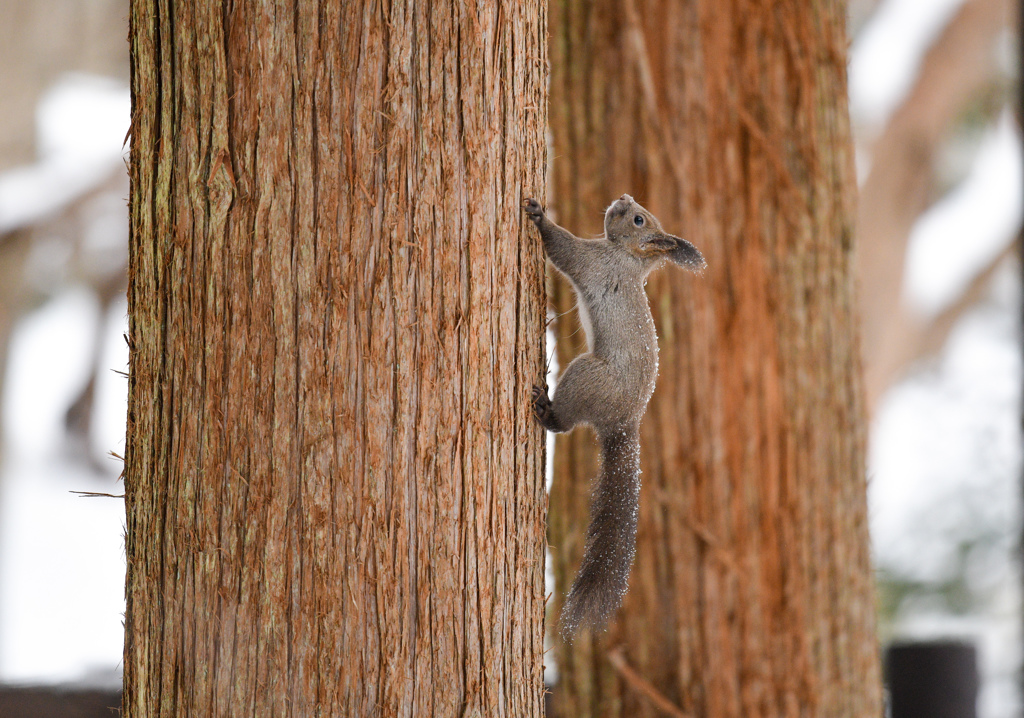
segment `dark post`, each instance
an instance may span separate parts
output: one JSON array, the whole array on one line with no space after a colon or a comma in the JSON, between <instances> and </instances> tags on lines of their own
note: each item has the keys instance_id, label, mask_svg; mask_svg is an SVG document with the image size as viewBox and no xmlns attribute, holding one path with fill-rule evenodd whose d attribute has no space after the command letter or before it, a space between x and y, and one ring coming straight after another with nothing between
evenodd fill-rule
<instances>
[{"instance_id":1,"label":"dark post","mask_svg":"<svg viewBox=\"0 0 1024 718\"><path fill-rule=\"evenodd\" d=\"M979 684L976 650L972 644L957 641L893 643L888 649L885 664L886 683L889 691L891 718L976 718L976 707Z\"/></svg>"}]
</instances>

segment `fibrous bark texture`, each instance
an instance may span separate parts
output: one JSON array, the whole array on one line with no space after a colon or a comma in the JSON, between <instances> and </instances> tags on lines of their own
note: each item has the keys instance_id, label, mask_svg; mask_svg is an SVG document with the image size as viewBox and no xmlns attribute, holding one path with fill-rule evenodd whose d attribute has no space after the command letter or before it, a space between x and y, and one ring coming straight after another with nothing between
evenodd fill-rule
<instances>
[{"instance_id":1,"label":"fibrous bark texture","mask_svg":"<svg viewBox=\"0 0 1024 718\"><path fill-rule=\"evenodd\" d=\"M647 287L659 332L660 376L642 431L643 482L637 555L625 603L607 632L558 647L557 716L765 716L880 716L880 683L865 505L864 424L855 322L851 248L855 190L846 103L844 6L839 2L604 0L596 3L558 0L551 9L553 179L552 206L560 223L583 236L601 233L602 208L626 191L656 214L668 230L692 240L707 257L708 270L697 278L667 267ZM550 535L560 599L581 555L592 465L592 438L578 433L557 442ZM562 367L583 341L573 325L559 329ZM575 301L565 283L556 285L556 308L565 313Z\"/></svg>"},{"instance_id":2,"label":"fibrous bark texture","mask_svg":"<svg viewBox=\"0 0 1024 718\"><path fill-rule=\"evenodd\" d=\"M130 324L131 369L126 469L128 563L124 708L127 716L541 716L544 523L543 440L529 409L530 386L542 376L543 262L539 241L524 229L521 198L543 193L547 68L544 9L537 2L407 3L280 1L134 0L131 11L132 77Z\"/></svg>"}]
</instances>

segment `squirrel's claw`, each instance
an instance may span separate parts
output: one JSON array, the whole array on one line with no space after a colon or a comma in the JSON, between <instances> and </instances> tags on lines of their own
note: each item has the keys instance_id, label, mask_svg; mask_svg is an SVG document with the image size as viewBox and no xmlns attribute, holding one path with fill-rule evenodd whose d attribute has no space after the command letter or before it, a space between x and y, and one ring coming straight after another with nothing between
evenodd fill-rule
<instances>
[{"instance_id":1,"label":"squirrel's claw","mask_svg":"<svg viewBox=\"0 0 1024 718\"><path fill-rule=\"evenodd\" d=\"M537 222L544 217L544 209L536 199L532 198L526 198L522 205L526 213L534 222Z\"/></svg>"},{"instance_id":2,"label":"squirrel's claw","mask_svg":"<svg viewBox=\"0 0 1024 718\"><path fill-rule=\"evenodd\" d=\"M539 424L550 431L560 431L559 426L554 414L552 402L548 395L547 389L534 385L532 389L532 408L535 416Z\"/></svg>"}]
</instances>

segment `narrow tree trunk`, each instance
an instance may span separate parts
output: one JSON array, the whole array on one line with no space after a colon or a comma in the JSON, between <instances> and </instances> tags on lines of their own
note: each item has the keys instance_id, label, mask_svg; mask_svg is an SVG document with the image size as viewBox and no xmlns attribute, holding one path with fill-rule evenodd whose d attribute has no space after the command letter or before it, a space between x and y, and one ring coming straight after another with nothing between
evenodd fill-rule
<instances>
[{"instance_id":1,"label":"narrow tree trunk","mask_svg":"<svg viewBox=\"0 0 1024 718\"><path fill-rule=\"evenodd\" d=\"M521 197L543 193L546 101L545 13L538 3L385 3L240 0L236 2L134 0L131 13L133 117L129 314L131 365L126 475L128 561L124 707L127 716L541 716L544 525L543 440L529 410L530 385L542 375L543 261L538 242L524 229Z\"/></svg>"},{"instance_id":2,"label":"narrow tree trunk","mask_svg":"<svg viewBox=\"0 0 1024 718\"><path fill-rule=\"evenodd\" d=\"M864 424L852 288L851 231L855 190L845 94L844 7L840 2L780 3L761 0L670 2L558 0L552 7L553 206L561 223L581 234L601 232L601 209L625 191L656 213L666 228L693 241L704 252L710 268L697 278L667 267L650 282L649 293L659 330L661 358L658 383L642 432L644 474L637 556L626 601L607 633L558 647L557 716L865 716L882 715L865 505ZM591 438L577 433L557 443L551 528L559 600L580 559L592 465ZM560 329L559 349L563 367L581 340L572 327ZM559 284L556 308L566 312L573 304L567 286Z\"/></svg>"}]
</instances>

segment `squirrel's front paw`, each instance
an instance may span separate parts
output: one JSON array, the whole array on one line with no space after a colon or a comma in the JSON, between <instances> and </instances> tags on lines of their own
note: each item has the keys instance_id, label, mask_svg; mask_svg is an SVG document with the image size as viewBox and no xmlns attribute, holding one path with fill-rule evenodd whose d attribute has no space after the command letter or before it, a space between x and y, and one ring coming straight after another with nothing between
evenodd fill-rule
<instances>
[{"instance_id":1,"label":"squirrel's front paw","mask_svg":"<svg viewBox=\"0 0 1024 718\"><path fill-rule=\"evenodd\" d=\"M536 223L540 221L544 216L544 209L536 199L532 198L528 198L523 203L523 207L527 215Z\"/></svg>"},{"instance_id":2,"label":"squirrel's front paw","mask_svg":"<svg viewBox=\"0 0 1024 718\"><path fill-rule=\"evenodd\" d=\"M532 392L532 406L534 414L538 422L545 428L551 431L558 431L558 423L554 414L552 402L548 396L547 389L534 384Z\"/></svg>"}]
</instances>

